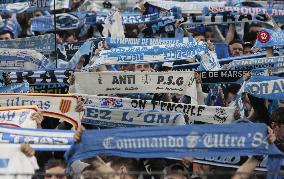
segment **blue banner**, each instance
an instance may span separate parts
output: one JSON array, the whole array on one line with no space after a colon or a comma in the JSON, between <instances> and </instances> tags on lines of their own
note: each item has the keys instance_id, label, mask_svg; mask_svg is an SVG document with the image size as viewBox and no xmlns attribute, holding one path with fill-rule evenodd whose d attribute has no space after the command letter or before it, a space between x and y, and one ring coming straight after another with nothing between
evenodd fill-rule
<instances>
[{"instance_id":1,"label":"blue banner","mask_svg":"<svg viewBox=\"0 0 284 179\"><path fill-rule=\"evenodd\" d=\"M97 12L98 13L88 12L74 12L70 13L65 13L57 14L56 17L56 28L61 30L76 29L81 27L85 24L92 25L100 24L104 24L108 14L107 13L103 13ZM157 13L146 15L140 15L122 14L122 23L125 24L133 24L148 23L152 23L156 24L157 23L161 24L161 22L159 22L165 19L171 19L171 22L175 22L178 17L180 17L180 11L179 14L177 10L172 12L170 11L166 13ZM53 31L54 29L54 17L52 16L42 16L38 17L32 18L32 23L31 27L32 31Z\"/></svg>"},{"instance_id":2,"label":"blue banner","mask_svg":"<svg viewBox=\"0 0 284 179\"><path fill-rule=\"evenodd\" d=\"M172 157L177 158L188 157L233 156L264 155L275 155L279 157L283 155L273 144L268 144L267 137L267 126L264 124L240 123L238 124L227 124L217 125L207 124L182 126L150 127L132 128L120 129L122 128L98 130L89 130L83 132L80 143L75 143L65 155L69 166L73 162L77 160L85 159L99 155L105 155L136 158L157 158Z\"/></svg>"},{"instance_id":3,"label":"blue banner","mask_svg":"<svg viewBox=\"0 0 284 179\"><path fill-rule=\"evenodd\" d=\"M244 92L250 93L251 94L257 97L262 98L274 100L279 100L284 99L284 79L283 77L271 76L252 76L251 79L244 83Z\"/></svg>"},{"instance_id":4,"label":"blue banner","mask_svg":"<svg viewBox=\"0 0 284 179\"><path fill-rule=\"evenodd\" d=\"M43 35L35 36L23 38L19 38L11 40L0 41L0 47L3 48L21 49L25 49L36 50L40 52L48 52L55 51L55 35L53 34L47 34Z\"/></svg>"},{"instance_id":5,"label":"blue banner","mask_svg":"<svg viewBox=\"0 0 284 179\"><path fill-rule=\"evenodd\" d=\"M0 93L28 93L29 91L29 84L27 83L11 83L13 84L8 84L10 85L0 87Z\"/></svg>"},{"instance_id":6,"label":"blue banner","mask_svg":"<svg viewBox=\"0 0 284 179\"><path fill-rule=\"evenodd\" d=\"M258 32L257 37L257 39L255 44L254 47L268 47L279 46L283 46L284 44L284 31L276 32L272 30L268 29L262 29Z\"/></svg>"}]
</instances>

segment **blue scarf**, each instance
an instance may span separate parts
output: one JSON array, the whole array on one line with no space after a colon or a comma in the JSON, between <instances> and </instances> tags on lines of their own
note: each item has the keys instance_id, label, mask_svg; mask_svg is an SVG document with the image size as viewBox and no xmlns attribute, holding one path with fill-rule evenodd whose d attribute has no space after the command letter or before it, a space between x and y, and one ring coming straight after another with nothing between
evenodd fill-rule
<instances>
[{"instance_id":1,"label":"blue scarf","mask_svg":"<svg viewBox=\"0 0 284 179\"><path fill-rule=\"evenodd\" d=\"M256 44L255 42L254 47L268 47L279 46L283 46L284 44L284 32L283 30L279 32L275 32L275 31L269 29L265 29L263 28L258 32L257 37Z\"/></svg>"},{"instance_id":2,"label":"blue scarf","mask_svg":"<svg viewBox=\"0 0 284 179\"><path fill-rule=\"evenodd\" d=\"M238 60L246 59L250 59L264 57L267 55L264 53L258 53L260 54L255 54L246 56L236 57L223 58L219 60L219 64L221 65L228 64L233 61ZM184 65L177 65L173 67L173 70L182 71L194 71L199 70L198 68L200 64L198 61L197 63L193 63Z\"/></svg>"},{"instance_id":3,"label":"blue scarf","mask_svg":"<svg viewBox=\"0 0 284 179\"><path fill-rule=\"evenodd\" d=\"M284 61L284 60L283 56L278 56L276 57L272 57L260 58L250 59L236 60L230 63L230 69L237 70L243 70L243 69L247 70L263 68L274 67L279 67Z\"/></svg>"},{"instance_id":4,"label":"blue scarf","mask_svg":"<svg viewBox=\"0 0 284 179\"><path fill-rule=\"evenodd\" d=\"M92 66L104 65L123 64L147 63L155 63L159 62L172 61L187 60L202 52L206 52L208 50L206 45L203 43L197 43L193 42L188 44L181 43L168 46L141 46L127 47L115 48L101 52L99 58L94 59L94 63Z\"/></svg>"},{"instance_id":5,"label":"blue scarf","mask_svg":"<svg viewBox=\"0 0 284 179\"><path fill-rule=\"evenodd\" d=\"M25 143L23 142L29 143L34 150L39 151L66 151L70 146L73 142L73 138L74 132L72 131L63 130L59 130L35 129L19 128L11 127L0 127L0 143L9 143L14 144Z\"/></svg>"},{"instance_id":6,"label":"blue scarf","mask_svg":"<svg viewBox=\"0 0 284 179\"><path fill-rule=\"evenodd\" d=\"M109 48L127 47L132 46L145 46L162 45L169 45L181 43L186 43L188 42L188 38L115 38L107 37L106 39L106 43Z\"/></svg>"},{"instance_id":7,"label":"blue scarf","mask_svg":"<svg viewBox=\"0 0 284 179\"><path fill-rule=\"evenodd\" d=\"M32 1L24 2L10 3L0 4L0 13L3 14L7 14L22 13L26 11L43 10L49 10L49 2L46 0L36 0L38 1L30 2Z\"/></svg>"},{"instance_id":8,"label":"blue scarf","mask_svg":"<svg viewBox=\"0 0 284 179\"><path fill-rule=\"evenodd\" d=\"M46 34L44 35L35 36L23 38L19 38L11 40L0 41L0 47L3 48L26 49L35 50L36 50L40 52L50 52L55 51L55 47L54 42L55 44L55 38L54 34Z\"/></svg>"},{"instance_id":9,"label":"blue scarf","mask_svg":"<svg viewBox=\"0 0 284 179\"><path fill-rule=\"evenodd\" d=\"M0 87L0 93L28 93L29 91L29 84L27 83L11 83L13 84L8 84L10 85Z\"/></svg>"},{"instance_id":10,"label":"blue scarf","mask_svg":"<svg viewBox=\"0 0 284 179\"><path fill-rule=\"evenodd\" d=\"M247 92L251 94L256 97L274 100L277 100L284 99L284 81L283 77L269 76L252 76L252 78L246 82L245 82L243 86L244 88L244 92Z\"/></svg>"},{"instance_id":11,"label":"blue scarf","mask_svg":"<svg viewBox=\"0 0 284 179\"><path fill-rule=\"evenodd\" d=\"M267 126L264 124L241 123L239 124L215 125L205 124L199 125L177 126L155 127L130 128L122 129L118 128L114 129L107 129L98 131L94 130L84 131L81 138L81 142L73 144L69 151L65 154L65 158L68 162L69 168L73 161L85 159L99 155L105 155L136 158L159 158L172 157L176 158L189 157L231 156L266 155L276 156L280 157L283 154L273 145L268 144L267 139Z\"/></svg>"},{"instance_id":12,"label":"blue scarf","mask_svg":"<svg viewBox=\"0 0 284 179\"><path fill-rule=\"evenodd\" d=\"M57 14L56 21L56 28L62 30L77 29L81 27L85 24L90 25L103 24L106 19L107 15L106 13L101 13L100 15L100 12L96 13L88 12L73 12L71 13L65 13ZM171 20L171 22L175 22L178 17L180 17L179 11L169 11L169 12L165 14L161 13L157 13L146 15L136 15L122 14L122 23L125 24L131 24L150 23L154 24L156 23L160 23L165 19ZM43 16L32 18L32 23L31 27L32 31L53 31L54 29L54 17L51 15L47 16Z\"/></svg>"}]
</instances>

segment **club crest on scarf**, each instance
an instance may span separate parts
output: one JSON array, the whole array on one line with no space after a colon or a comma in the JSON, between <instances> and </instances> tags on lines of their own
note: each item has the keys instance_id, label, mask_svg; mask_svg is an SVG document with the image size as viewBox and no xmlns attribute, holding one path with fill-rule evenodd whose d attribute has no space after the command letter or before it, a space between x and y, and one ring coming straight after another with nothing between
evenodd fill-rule
<instances>
[{"instance_id":1,"label":"club crest on scarf","mask_svg":"<svg viewBox=\"0 0 284 179\"><path fill-rule=\"evenodd\" d=\"M60 104L59 108L62 113L67 113L70 109L72 102L71 100L62 99L60 103Z\"/></svg>"}]
</instances>

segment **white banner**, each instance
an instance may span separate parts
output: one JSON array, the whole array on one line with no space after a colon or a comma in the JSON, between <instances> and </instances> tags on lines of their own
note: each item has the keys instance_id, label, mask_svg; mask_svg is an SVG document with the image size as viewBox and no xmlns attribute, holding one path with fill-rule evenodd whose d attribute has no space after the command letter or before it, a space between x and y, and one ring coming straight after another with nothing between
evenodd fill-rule
<instances>
[{"instance_id":1,"label":"white banner","mask_svg":"<svg viewBox=\"0 0 284 179\"><path fill-rule=\"evenodd\" d=\"M32 178L32 177L35 172L35 170L39 169L35 156L31 157L27 157L22 151L21 153L20 144L1 144L0 161L0 173L1 179L28 179Z\"/></svg>"},{"instance_id":2,"label":"white banner","mask_svg":"<svg viewBox=\"0 0 284 179\"><path fill-rule=\"evenodd\" d=\"M190 121L198 121L215 124L226 123L231 123L234 119L234 115L235 107L224 107L216 106L196 105L180 103L176 103L159 101L155 101L136 99L123 98L103 96L87 95L85 103L87 105L92 105L96 106L100 108L112 108L128 110L152 110L164 112L179 112L185 114L189 116Z\"/></svg>"},{"instance_id":3,"label":"white banner","mask_svg":"<svg viewBox=\"0 0 284 179\"><path fill-rule=\"evenodd\" d=\"M71 124L76 128L80 122L80 113L76 112L75 110L77 103L77 96L69 94L50 94L28 93L2 93L4 94L0 94L0 106L3 107L18 106L33 105L37 105L42 112L44 116L48 116L56 118L65 120Z\"/></svg>"},{"instance_id":4,"label":"white banner","mask_svg":"<svg viewBox=\"0 0 284 179\"><path fill-rule=\"evenodd\" d=\"M110 94L119 93L123 94L134 93L176 93L190 96L193 104L197 104L197 98L196 81L194 77L194 72L186 71L179 71L157 72L135 72L110 71L106 72L75 72L75 89L76 93L92 95L103 94Z\"/></svg>"},{"instance_id":5,"label":"white banner","mask_svg":"<svg viewBox=\"0 0 284 179\"><path fill-rule=\"evenodd\" d=\"M114 127L124 127L147 126L151 126L174 125L186 125L184 117L182 113L165 112L155 111L129 110L111 109L103 108L99 108L92 106L86 106L85 113L82 120L82 123L90 124L99 126Z\"/></svg>"},{"instance_id":6,"label":"white banner","mask_svg":"<svg viewBox=\"0 0 284 179\"><path fill-rule=\"evenodd\" d=\"M34 105L32 106L27 105L27 106L8 107L0 107L0 125L3 126L8 126L24 128L37 128L37 124L36 121L32 120L31 117L32 114L38 111L38 107Z\"/></svg>"},{"instance_id":7,"label":"white banner","mask_svg":"<svg viewBox=\"0 0 284 179\"><path fill-rule=\"evenodd\" d=\"M224 7L226 3L226 1L218 2L207 2L209 1L203 2L180 2L174 1L156 0L146 0L148 3L168 10L174 7L180 7L182 11L182 13L202 13L204 8L205 7L215 5L213 6Z\"/></svg>"}]
</instances>

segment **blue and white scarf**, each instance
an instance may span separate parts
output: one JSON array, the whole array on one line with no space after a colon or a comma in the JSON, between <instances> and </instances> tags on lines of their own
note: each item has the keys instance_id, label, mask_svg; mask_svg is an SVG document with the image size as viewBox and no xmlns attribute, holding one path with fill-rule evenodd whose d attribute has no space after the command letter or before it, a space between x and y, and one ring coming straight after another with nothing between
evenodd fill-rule
<instances>
[{"instance_id":1,"label":"blue and white scarf","mask_svg":"<svg viewBox=\"0 0 284 179\"><path fill-rule=\"evenodd\" d=\"M71 7L72 1L70 0L51 0L50 3L50 10L54 10L54 6L55 6L55 10L66 9L70 9Z\"/></svg>"},{"instance_id":2,"label":"blue and white scarf","mask_svg":"<svg viewBox=\"0 0 284 179\"><path fill-rule=\"evenodd\" d=\"M94 58L94 64L90 68L95 67L101 65L126 64L145 63L153 63L171 61L185 60L189 60L199 53L208 51L207 46L203 43L197 43L194 42L186 44L182 43L166 46L162 45L156 46L138 46L128 47L114 48L110 50L106 50L101 52L99 58Z\"/></svg>"},{"instance_id":3,"label":"blue and white scarf","mask_svg":"<svg viewBox=\"0 0 284 179\"><path fill-rule=\"evenodd\" d=\"M230 69L237 70L241 70L245 69L247 70L261 68L273 67L277 67L284 62L284 60L283 56L278 56L276 57L269 57L263 58L245 59L245 58L241 60L235 60L230 63Z\"/></svg>"},{"instance_id":4,"label":"blue and white scarf","mask_svg":"<svg viewBox=\"0 0 284 179\"><path fill-rule=\"evenodd\" d=\"M267 55L264 53L260 53L256 54L250 55L238 57L232 57L220 59L219 62L220 65L229 64L230 62L239 60L248 59L259 58L264 57ZM173 70L182 71L196 71L198 68L200 64L198 61L197 63L193 63L184 65L177 65L173 67Z\"/></svg>"},{"instance_id":5,"label":"blue and white scarf","mask_svg":"<svg viewBox=\"0 0 284 179\"><path fill-rule=\"evenodd\" d=\"M20 2L10 3L0 4L0 13L3 14L7 14L22 13L26 11L44 10L49 10L49 6L50 6L49 0L36 0L38 1L34 1Z\"/></svg>"},{"instance_id":6,"label":"blue and white scarf","mask_svg":"<svg viewBox=\"0 0 284 179\"><path fill-rule=\"evenodd\" d=\"M98 126L111 127L132 127L153 126L176 125L185 125L185 121L184 117L182 113L172 112L149 111L145 110L128 110L114 109L100 108L92 106L86 106L84 115L82 119L82 123L94 125Z\"/></svg>"},{"instance_id":7,"label":"blue and white scarf","mask_svg":"<svg viewBox=\"0 0 284 179\"><path fill-rule=\"evenodd\" d=\"M47 34L43 35L35 36L23 38L19 38L11 40L0 41L0 46L1 48L20 49L24 49L37 50L37 51L45 53L55 51L55 44L54 46L55 40L55 35L53 34Z\"/></svg>"},{"instance_id":8,"label":"blue and white scarf","mask_svg":"<svg viewBox=\"0 0 284 179\"><path fill-rule=\"evenodd\" d=\"M202 157L225 156L238 156L259 155L284 156L277 148L276 150L276 145L268 144L267 137L267 126L264 124L253 124L249 123L243 124L228 124L218 125L206 124L198 125L150 127L118 129L120 128L113 129L95 130L84 131L82 135L80 143L74 143L70 149L65 155L69 167L74 161L93 157L99 155L104 155L139 158L157 158L172 157L176 158L189 157Z\"/></svg>"},{"instance_id":9,"label":"blue and white scarf","mask_svg":"<svg viewBox=\"0 0 284 179\"><path fill-rule=\"evenodd\" d=\"M242 88L243 92L246 92L251 94L256 97L274 100L277 100L284 99L284 79L283 77L269 76L252 76L252 78L243 84Z\"/></svg>"},{"instance_id":10,"label":"blue and white scarf","mask_svg":"<svg viewBox=\"0 0 284 179\"><path fill-rule=\"evenodd\" d=\"M243 15L227 14L215 15L217 14L213 14L211 15L205 15L207 16L201 15L193 16L189 16L186 22L180 23L183 24L197 24L202 25L200 24L207 25L212 25L225 24L238 23L253 22L264 23L270 25L271 25L265 15Z\"/></svg>"},{"instance_id":11,"label":"blue and white scarf","mask_svg":"<svg viewBox=\"0 0 284 179\"><path fill-rule=\"evenodd\" d=\"M56 14L56 27L57 29L62 30L77 29L81 27L85 24L89 25L104 24L108 14L106 13L101 13L100 15L100 12L95 13L89 12L74 12L70 13L66 13ZM181 16L178 12L179 11L170 11L166 13L157 13L146 15L136 15L122 14L122 15L121 19L123 24L130 24L151 23L161 23L164 19L171 20L171 22L175 22L177 18ZM31 29L33 31L52 31L55 29L54 26L54 18L51 14L50 16L43 16L32 18L32 22Z\"/></svg>"},{"instance_id":12,"label":"blue and white scarf","mask_svg":"<svg viewBox=\"0 0 284 179\"><path fill-rule=\"evenodd\" d=\"M254 43L254 47L268 47L279 46L283 46L284 44L284 32L283 30L279 32L274 31L269 29L262 29L258 32L257 37L257 39L255 45Z\"/></svg>"},{"instance_id":13,"label":"blue and white scarf","mask_svg":"<svg viewBox=\"0 0 284 179\"><path fill-rule=\"evenodd\" d=\"M18 49L10 49L0 48L0 69L5 70L28 70L45 69L45 67L48 63L48 59L45 56L38 52L34 50Z\"/></svg>"},{"instance_id":14,"label":"blue and white scarf","mask_svg":"<svg viewBox=\"0 0 284 179\"><path fill-rule=\"evenodd\" d=\"M13 127L0 127L0 143L20 144L21 143L29 143L34 150L39 151L65 151L69 149L73 142L73 139L74 131L63 130L59 130L35 129L17 128Z\"/></svg>"},{"instance_id":15,"label":"blue and white scarf","mask_svg":"<svg viewBox=\"0 0 284 179\"><path fill-rule=\"evenodd\" d=\"M0 87L0 93L28 93L29 91L29 84L27 83L11 83L13 84L8 84L10 85Z\"/></svg>"},{"instance_id":16,"label":"blue and white scarf","mask_svg":"<svg viewBox=\"0 0 284 179\"><path fill-rule=\"evenodd\" d=\"M235 13L247 15L248 14L254 15L261 14L268 14L271 16L284 16L284 10L278 8L278 9L269 8L253 7L248 7L240 6L242 7L236 6L217 6L213 4L214 5L209 6L204 8L203 11L204 14L212 13L216 14L214 13L234 12Z\"/></svg>"}]
</instances>

